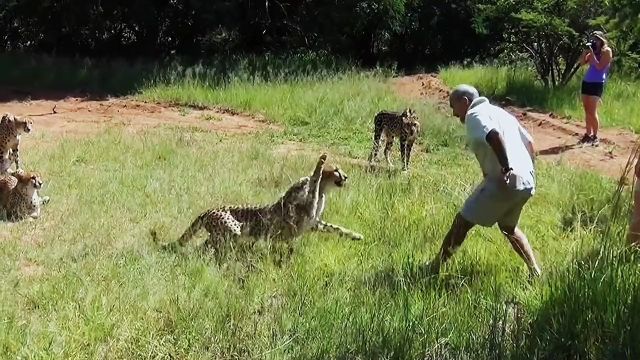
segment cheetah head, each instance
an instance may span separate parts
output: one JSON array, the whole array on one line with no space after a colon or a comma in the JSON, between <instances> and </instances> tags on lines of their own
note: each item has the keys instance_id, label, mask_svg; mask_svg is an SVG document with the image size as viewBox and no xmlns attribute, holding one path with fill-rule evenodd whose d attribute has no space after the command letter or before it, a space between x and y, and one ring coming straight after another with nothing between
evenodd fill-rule
<instances>
[{"instance_id":1,"label":"cheetah head","mask_svg":"<svg viewBox=\"0 0 640 360\"><path fill-rule=\"evenodd\" d=\"M33 123L31 119L19 117L9 113L4 113L0 121L2 123L13 122L15 127L18 132L26 133L30 133L32 129Z\"/></svg>"},{"instance_id":2,"label":"cheetah head","mask_svg":"<svg viewBox=\"0 0 640 360\"><path fill-rule=\"evenodd\" d=\"M335 166L326 165L322 173L321 178L321 187L328 189L335 186L340 188L346 185L348 177L339 167Z\"/></svg>"},{"instance_id":3,"label":"cheetah head","mask_svg":"<svg viewBox=\"0 0 640 360\"><path fill-rule=\"evenodd\" d=\"M28 172L20 171L22 172L17 172L13 174L17 179L19 184L25 187L34 189L38 190L42 188L43 182L39 174L35 172Z\"/></svg>"},{"instance_id":4,"label":"cheetah head","mask_svg":"<svg viewBox=\"0 0 640 360\"><path fill-rule=\"evenodd\" d=\"M403 120L403 128L404 132L408 134L409 136L413 137L417 136L421 129L421 128L418 116L416 112L410 108L406 108L403 112L401 116Z\"/></svg>"},{"instance_id":5,"label":"cheetah head","mask_svg":"<svg viewBox=\"0 0 640 360\"><path fill-rule=\"evenodd\" d=\"M24 119L16 117L15 119L16 129L25 133L29 133L32 131L33 121L30 119Z\"/></svg>"}]
</instances>

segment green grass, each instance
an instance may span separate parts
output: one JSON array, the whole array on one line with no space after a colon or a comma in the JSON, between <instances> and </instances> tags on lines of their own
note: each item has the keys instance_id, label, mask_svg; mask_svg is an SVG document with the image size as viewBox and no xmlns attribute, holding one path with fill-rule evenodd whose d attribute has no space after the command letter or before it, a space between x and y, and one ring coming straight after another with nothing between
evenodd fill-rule
<instances>
[{"instance_id":1,"label":"green grass","mask_svg":"<svg viewBox=\"0 0 640 360\"><path fill-rule=\"evenodd\" d=\"M372 116L382 108L401 108L408 104L393 96L382 75L351 72L317 79L235 80L218 87L205 78L146 83L141 98L201 105L224 105L263 114L286 128L281 132L229 136L182 128L162 128L135 135L114 129L91 138L53 141L44 133L34 147L21 151L24 163L43 174L46 185L42 193L52 197L40 220L0 226L0 271L0 355L4 358L258 358L282 359L369 358L507 359L544 358L637 358L640 354L640 270L631 258L619 254L625 229L624 218L610 216L614 183L597 175L540 163L537 194L525 210L521 225L529 237L546 274L538 282L527 284L525 267L496 229L475 229L440 277L426 277L419 267L435 255L455 213L480 177L476 162L463 146L463 129L456 120L443 116L428 104L415 104L425 129L408 176L393 172L369 173L347 157L364 160L369 152ZM349 186L331 193L324 219L363 233L366 240L355 242L313 233L298 239L292 260L278 267L268 246L260 242L253 251L234 250L221 263L191 247L175 252L158 249L147 233L155 228L165 240L176 239L200 211L220 204L265 203L276 199L293 180L308 174L322 150L348 158L333 158L349 174ZM305 142L310 150L285 156L276 151L280 143L292 139ZM37 264L41 272L29 276L24 264Z\"/></svg>"},{"instance_id":2,"label":"green grass","mask_svg":"<svg viewBox=\"0 0 640 360\"><path fill-rule=\"evenodd\" d=\"M407 106L411 106L417 110L424 123L429 123L433 110L428 104L417 102L406 103L391 94L382 74L349 72L341 75L332 76L322 80L315 78L304 78L286 81L262 82L251 82L236 80L223 87L216 86L200 80L188 80L165 84L152 84L143 89L139 97L145 100L156 101L166 101L197 106L209 106L222 105L249 112L262 114L267 118L286 127L284 136L292 140L321 143L338 148L348 153L362 157L370 148L374 115L382 109L401 110ZM425 143L430 151L450 145L452 140L457 142L461 137L456 121L455 120L435 122L430 126L431 131L425 133Z\"/></svg>"},{"instance_id":3,"label":"green grass","mask_svg":"<svg viewBox=\"0 0 640 360\"><path fill-rule=\"evenodd\" d=\"M581 102L580 87L582 76L584 69L578 72L569 84L565 87L553 89L546 89L536 78L534 73L524 68L497 67L491 66L475 66L467 67L454 66L443 68L440 73L447 86L454 86L461 83L466 83L476 86L482 94L489 96L503 99L507 97L522 105L535 107L544 111L552 111L569 117L578 122L584 122L584 113ZM618 127L640 132L640 104L637 100L640 96L640 83L636 80L621 78L617 74L613 74L606 85L599 111L601 127Z\"/></svg>"}]
</instances>

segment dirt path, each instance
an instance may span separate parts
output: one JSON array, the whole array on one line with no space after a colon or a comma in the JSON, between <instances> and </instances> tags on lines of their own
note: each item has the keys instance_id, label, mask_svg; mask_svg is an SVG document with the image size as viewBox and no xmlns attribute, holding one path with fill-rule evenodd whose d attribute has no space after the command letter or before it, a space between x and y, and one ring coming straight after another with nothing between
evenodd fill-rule
<instances>
[{"instance_id":1,"label":"dirt path","mask_svg":"<svg viewBox=\"0 0 640 360\"><path fill-rule=\"evenodd\" d=\"M0 92L0 113L8 112L21 116L29 116L34 122L35 131L48 133L56 136L89 136L110 127L122 127L129 131L136 132L159 126L180 126L195 127L214 132L229 133L246 133L279 128L259 116L239 113L228 109L196 109L148 103L125 98L98 100L90 100L80 97L50 97L42 96L33 101L28 99L11 100L11 96L3 97ZM582 126L549 113L542 113L529 109L512 106L504 107L515 115L534 136L539 156L546 160L592 170L611 177L619 177L638 138L631 133L614 129L604 129L600 131L601 143L599 147L580 147L575 145L583 132ZM449 114L448 99L449 90L435 74L421 74L392 79L391 84L402 97L413 99L431 99L442 112ZM25 137L24 141L29 142L32 137Z\"/></svg>"},{"instance_id":2,"label":"dirt path","mask_svg":"<svg viewBox=\"0 0 640 360\"><path fill-rule=\"evenodd\" d=\"M600 146L596 147L588 146L576 146L578 139L584 132L584 126L559 117L552 113L541 113L528 108L522 108L515 106L504 106L507 110L519 119L535 139L538 156L545 160L591 170L615 178L619 178L637 141L637 136L632 133L614 129L601 129L599 133L600 141ZM392 85L401 96L411 99L423 99L427 98L435 101L439 110L451 114L448 104L449 89L435 74L421 74L392 79Z\"/></svg>"},{"instance_id":3,"label":"dirt path","mask_svg":"<svg viewBox=\"0 0 640 360\"><path fill-rule=\"evenodd\" d=\"M212 109L200 110L167 105L161 105L126 99L91 100L69 97L61 100L9 101L0 104L0 113L8 112L20 116L27 116L34 121L34 132L40 132L52 134L56 136L85 136L97 133L109 127L123 127L129 131L135 132L165 125L195 127L214 132L233 133L245 133L278 128L261 117L240 113L225 109ZM27 142L30 137L26 136L23 140Z\"/></svg>"}]
</instances>

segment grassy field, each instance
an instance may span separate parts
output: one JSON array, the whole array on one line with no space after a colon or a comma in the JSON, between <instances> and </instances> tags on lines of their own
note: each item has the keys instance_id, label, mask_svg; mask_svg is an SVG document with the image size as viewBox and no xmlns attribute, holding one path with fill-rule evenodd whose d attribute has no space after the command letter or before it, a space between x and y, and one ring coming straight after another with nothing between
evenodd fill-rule
<instances>
[{"instance_id":1,"label":"grassy field","mask_svg":"<svg viewBox=\"0 0 640 360\"><path fill-rule=\"evenodd\" d=\"M477 66L467 67L452 66L443 69L440 74L447 85L452 86L461 83L474 84L482 93L492 97L504 98L508 97L521 104L555 112L569 117L579 122L584 122L584 114L580 94L580 86L584 69L578 72L567 87L555 89L546 89L536 78L534 73L525 69L517 68L486 66ZM626 79L617 74L613 74L606 86L599 112L602 127L615 127L624 128L640 133L640 104L637 100L640 96L640 83L636 80Z\"/></svg>"},{"instance_id":2,"label":"grassy field","mask_svg":"<svg viewBox=\"0 0 640 360\"><path fill-rule=\"evenodd\" d=\"M285 131L247 135L223 136L192 129L164 128L135 135L115 130L81 140L45 141L21 153L26 163L43 173L47 184L42 193L53 197L39 221L0 226L3 277L0 281L0 356L4 358L126 358L409 359L637 358L640 354L640 268L622 248L625 215L610 216L618 206L610 200L616 186L612 181L593 174L539 164L539 191L525 211L521 224L543 266L544 277L533 283L526 282L526 269L496 229L476 229L439 278L423 275L420 267L436 253L456 211L481 175L473 158L464 148L462 127L427 104L413 104L423 119L424 132L409 175L392 172L369 173L348 158L367 159L372 116L381 109L407 106L391 92L382 73L349 72L319 77L297 76L266 81L233 76L225 86L217 86L202 77L147 82L138 94L141 98L204 105L224 105L263 114L284 126ZM298 240L292 260L278 267L267 244L258 244L253 251L234 250L220 263L192 247L175 252L160 249L149 238L149 229L158 229L165 240L176 239L200 211L215 205L235 203L265 203L276 199L294 179L309 174L320 152L327 150L349 175L350 186L331 194L324 219L364 233L366 240L355 242L312 233ZM278 145L289 140L304 142L310 151L284 156Z\"/></svg>"}]
</instances>

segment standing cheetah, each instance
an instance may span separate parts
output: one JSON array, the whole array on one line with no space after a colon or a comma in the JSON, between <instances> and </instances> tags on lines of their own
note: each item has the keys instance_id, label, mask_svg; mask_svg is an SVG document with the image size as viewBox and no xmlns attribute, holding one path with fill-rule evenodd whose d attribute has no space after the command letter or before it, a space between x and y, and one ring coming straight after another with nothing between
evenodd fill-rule
<instances>
[{"instance_id":1,"label":"standing cheetah","mask_svg":"<svg viewBox=\"0 0 640 360\"><path fill-rule=\"evenodd\" d=\"M5 212L7 220L14 222L27 218L31 218L35 219L39 217L41 206L49 202L49 196L40 197L38 191L42 188L43 183L39 174L34 172L26 172L19 170L11 175L7 175L0 177L0 206Z\"/></svg>"},{"instance_id":2,"label":"standing cheetah","mask_svg":"<svg viewBox=\"0 0 640 360\"><path fill-rule=\"evenodd\" d=\"M16 169L17 170L21 168L19 155L20 138L23 133L30 133L33 125L32 120L28 119L24 119L8 113L5 113L0 120L0 175L12 172L10 169L12 163L15 163Z\"/></svg>"},{"instance_id":3,"label":"standing cheetah","mask_svg":"<svg viewBox=\"0 0 640 360\"><path fill-rule=\"evenodd\" d=\"M403 171L407 171L409 166L410 158L413 145L419 134L421 127L416 113L412 109L408 108L401 113L385 111L379 112L374 118L374 128L373 147L368 160L371 166L377 160L382 134L385 138L384 156L390 168L392 165L389 156L395 137L399 137L401 158L403 163L402 167Z\"/></svg>"}]
</instances>

